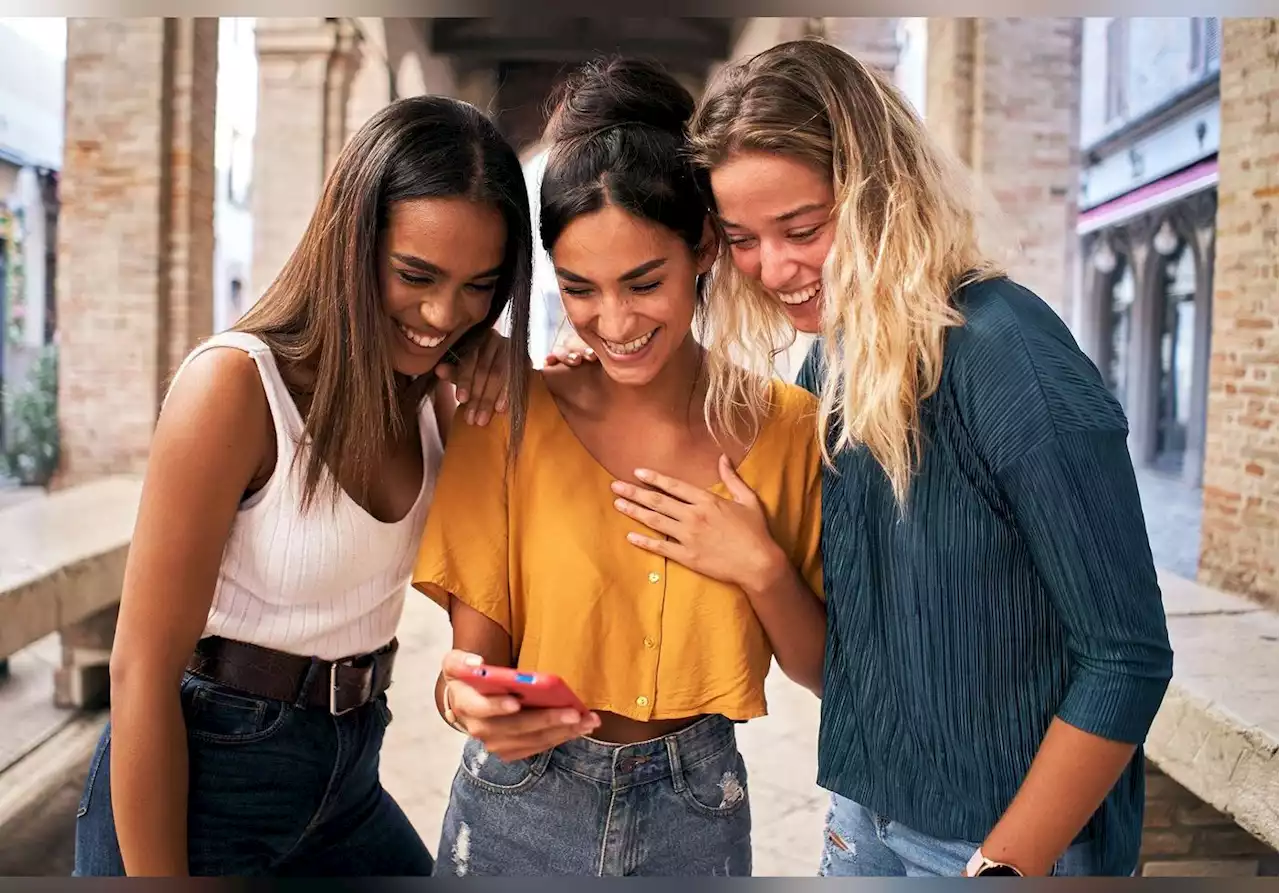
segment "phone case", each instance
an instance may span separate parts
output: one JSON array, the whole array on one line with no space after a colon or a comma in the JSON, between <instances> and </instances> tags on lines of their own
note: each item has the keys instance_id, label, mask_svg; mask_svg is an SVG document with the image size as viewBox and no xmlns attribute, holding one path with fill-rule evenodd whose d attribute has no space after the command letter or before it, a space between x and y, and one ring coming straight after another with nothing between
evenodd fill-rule
<instances>
[{"instance_id":1,"label":"phone case","mask_svg":"<svg viewBox=\"0 0 1280 893\"><path fill-rule=\"evenodd\" d=\"M487 696L510 695L517 698L523 705L533 708L571 708L583 713L587 712L584 705L563 680L553 674L533 673L506 668L485 665L473 669L465 681L479 692Z\"/></svg>"}]
</instances>

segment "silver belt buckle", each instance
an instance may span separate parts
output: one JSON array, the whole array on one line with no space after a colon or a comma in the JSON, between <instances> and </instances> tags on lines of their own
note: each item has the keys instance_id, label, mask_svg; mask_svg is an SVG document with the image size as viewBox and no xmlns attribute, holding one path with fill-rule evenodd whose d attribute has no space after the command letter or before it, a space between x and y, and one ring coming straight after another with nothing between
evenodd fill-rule
<instances>
[{"instance_id":1,"label":"silver belt buckle","mask_svg":"<svg viewBox=\"0 0 1280 893\"><path fill-rule=\"evenodd\" d=\"M337 671L342 662L333 662L330 666L329 708L332 716L341 716L357 708L351 707L339 710L338 707L337 697L339 688L338 684Z\"/></svg>"}]
</instances>

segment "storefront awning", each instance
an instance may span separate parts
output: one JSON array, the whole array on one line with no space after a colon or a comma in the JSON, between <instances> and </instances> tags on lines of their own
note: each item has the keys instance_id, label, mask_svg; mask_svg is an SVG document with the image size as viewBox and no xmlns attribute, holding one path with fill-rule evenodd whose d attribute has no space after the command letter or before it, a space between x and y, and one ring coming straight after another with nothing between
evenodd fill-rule
<instances>
[{"instance_id":1,"label":"storefront awning","mask_svg":"<svg viewBox=\"0 0 1280 893\"><path fill-rule=\"evenodd\" d=\"M1077 219L1077 234L1082 236L1091 232L1118 224L1150 210L1216 185L1218 178L1218 165L1215 157L1183 169L1081 213Z\"/></svg>"}]
</instances>

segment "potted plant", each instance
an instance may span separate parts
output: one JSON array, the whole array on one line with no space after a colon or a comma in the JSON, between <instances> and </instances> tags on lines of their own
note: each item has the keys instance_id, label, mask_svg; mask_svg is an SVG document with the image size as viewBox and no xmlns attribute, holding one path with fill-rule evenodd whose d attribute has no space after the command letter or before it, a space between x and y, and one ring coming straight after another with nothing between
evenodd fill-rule
<instances>
[{"instance_id":1,"label":"potted plant","mask_svg":"<svg viewBox=\"0 0 1280 893\"><path fill-rule=\"evenodd\" d=\"M57 409L57 361L56 346L48 345L34 362L23 388L5 391L5 426L4 450L0 457L0 470L23 486L47 486L57 469L59 456L59 435Z\"/></svg>"}]
</instances>

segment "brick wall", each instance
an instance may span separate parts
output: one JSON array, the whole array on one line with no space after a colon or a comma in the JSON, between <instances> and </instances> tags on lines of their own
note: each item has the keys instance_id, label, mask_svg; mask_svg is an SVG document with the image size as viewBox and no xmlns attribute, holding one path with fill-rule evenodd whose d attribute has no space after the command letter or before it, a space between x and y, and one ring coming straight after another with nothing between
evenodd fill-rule
<instances>
[{"instance_id":1,"label":"brick wall","mask_svg":"<svg viewBox=\"0 0 1280 893\"><path fill-rule=\"evenodd\" d=\"M338 37L335 26L322 18L259 18L256 25L258 52L258 109L254 147L253 234L254 240L252 281L259 294L269 286L295 248L318 202L329 161L327 154L335 121L345 126L345 108L330 108L330 62Z\"/></svg>"},{"instance_id":2,"label":"brick wall","mask_svg":"<svg viewBox=\"0 0 1280 893\"><path fill-rule=\"evenodd\" d=\"M852 54L865 64L879 71L892 79L899 60L899 47L897 33L898 19L869 17L849 18L826 17L822 21L825 39Z\"/></svg>"},{"instance_id":3,"label":"brick wall","mask_svg":"<svg viewBox=\"0 0 1280 893\"><path fill-rule=\"evenodd\" d=\"M1238 877L1276 874L1277 859L1276 852L1237 826L1230 817L1204 803L1148 761L1146 782L1147 790L1143 837L1138 873L1143 876L1182 877Z\"/></svg>"},{"instance_id":4,"label":"brick wall","mask_svg":"<svg viewBox=\"0 0 1280 893\"><path fill-rule=\"evenodd\" d=\"M1012 276L1039 294L1069 321L1079 160L1078 137L1081 20L1060 18L1008 19L928 19L925 115L930 131L949 150L970 166L988 218L983 229L990 244L1004 255Z\"/></svg>"},{"instance_id":5,"label":"brick wall","mask_svg":"<svg viewBox=\"0 0 1280 893\"><path fill-rule=\"evenodd\" d=\"M212 334L215 233L213 225L216 183L214 147L215 137L219 21L215 18L167 18L166 27L173 54L172 85L169 89L169 144L166 150L169 211L167 224L169 257L163 268L168 274L168 293L163 309L167 319L168 356L162 361L162 391L169 375L198 341Z\"/></svg>"},{"instance_id":6,"label":"brick wall","mask_svg":"<svg viewBox=\"0 0 1280 893\"><path fill-rule=\"evenodd\" d=\"M1199 578L1205 584L1248 595L1273 606L1277 603L1278 437L1278 342L1277 183L1277 19L1224 19L1221 71L1221 136L1210 372L1203 490L1204 498Z\"/></svg>"},{"instance_id":7,"label":"brick wall","mask_svg":"<svg viewBox=\"0 0 1280 893\"><path fill-rule=\"evenodd\" d=\"M57 483L64 484L103 474L142 470L165 384L179 358L212 326L213 164L218 20L214 19L72 19L68 20L65 154L60 186L61 212L58 232L57 305L60 351L59 414L63 457Z\"/></svg>"},{"instance_id":8,"label":"brick wall","mask_svg":"<svg viewBox=\"0 0 1280 893\"><path fill-rule=\"evenodd\" d=\"M972 163L974 103L974 57L976 46L977 19L931 17L927 20L926 87L926 123L933 137L945 149L967 165Z\"/></svg>"}]
</instances>

